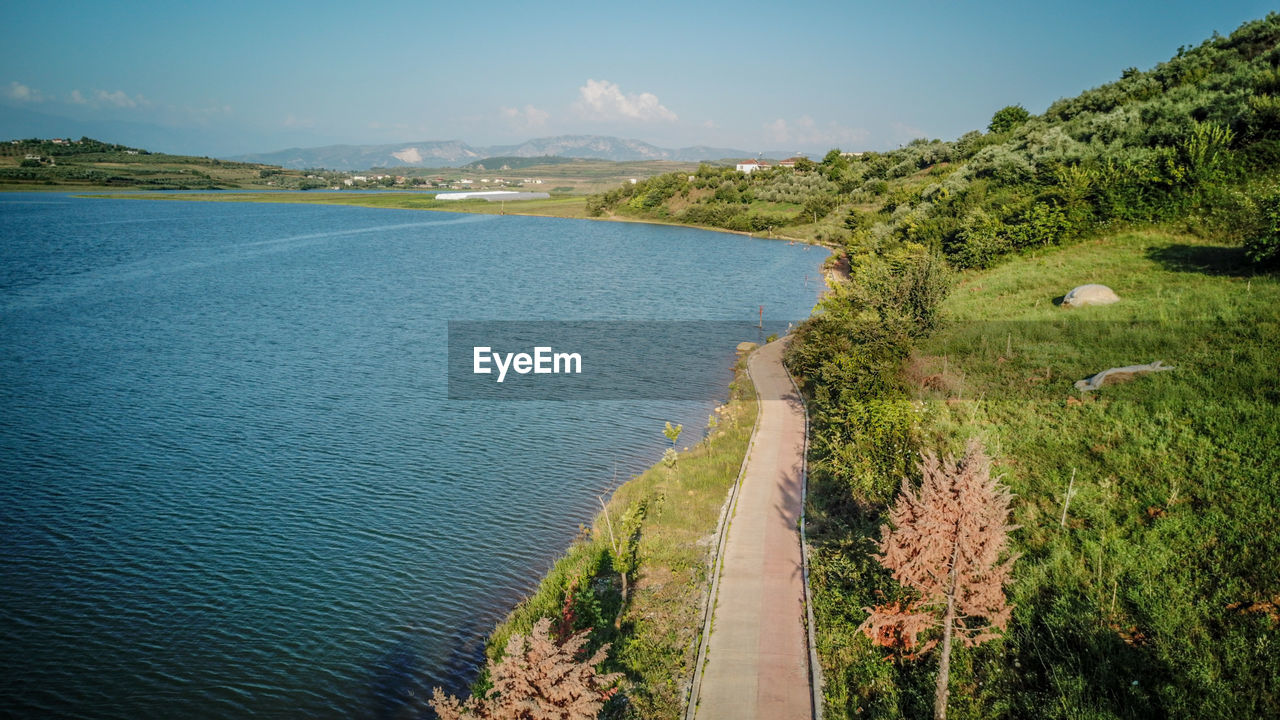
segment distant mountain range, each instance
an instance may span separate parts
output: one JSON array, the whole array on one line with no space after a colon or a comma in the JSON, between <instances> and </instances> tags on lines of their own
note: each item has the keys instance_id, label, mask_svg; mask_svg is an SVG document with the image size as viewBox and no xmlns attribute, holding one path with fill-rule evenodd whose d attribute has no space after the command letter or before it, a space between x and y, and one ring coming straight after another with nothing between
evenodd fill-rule
<instances>
[{"instance_id":1,"label":"distant mountain range","mask_svg":"<svg viewBox=\"0 0 1280 720\"><path fill-rule=\"evenodd\" d=\"M460 141L432 141L377 145L335 145L311 148L298 148L226 158L230 160L277 165L292 169L323 168L338 170L360 170L375 167L450 167L464 165L492 157L534 158L548 156L624 161L664 160L692 162L751 157L757 154L738 149L698 146L675 149L663 148L637 140L591 135L564 135L530 140L517 145L472 146ZM771 156L785 156L791 153L765 153Z\"/></svg>"}]
</instances>

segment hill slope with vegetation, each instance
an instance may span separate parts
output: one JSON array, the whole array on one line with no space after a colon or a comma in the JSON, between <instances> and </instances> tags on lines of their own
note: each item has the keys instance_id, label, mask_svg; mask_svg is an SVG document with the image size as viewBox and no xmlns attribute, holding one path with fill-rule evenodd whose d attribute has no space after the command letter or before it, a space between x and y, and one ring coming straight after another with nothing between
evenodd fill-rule
<instances>
[{"instance_id":1,"label":"hill slope with vegetation","mask_svg":"<svg viewBox=\"0 0 1280 720\"><path fill-rule=\"evenodd\" d=\"M233 189L260 188L305 190L333 186L337 180L337 175L311 171L307 172L286 170L276 166L227 161L204 157L169 155L86 138L78 139L24 139L0 143L0 186L9 189L35 189L53 187L101 187L147 189Z\"/></svg>"},{"instance_id":2,"label":"hill slope with vegetation","mask_svg":"<svg viewBox=\"0 0 1280 720\"><path fill-rule=\"evenodd\" d=\"M1277 244L1277 68L1280 64L1280 16L1273 15L1187 51L1147 72L1126 71L1120 81L1056 103L1036 118L1015 107L997 112L987 133L971 133L953 143L918 142L887 155L828 156L815 171L839 185L823 231L851 256L854 281L838 289L797 333L788 360L810 398L813 582L828 717L919 717L931 713L939 650L925 651L939 630L869 638L862 630L870 607L918 602L918 597L893 579L874 554L896 494L918 482L920 451L956 453L977 437L994 459L994 472L1013 493L1011 615L998 640L951 651L950 717L1193 718L1269 717L1280 713L1280 677L1274 657L1280 635L1280 551L1272 526L1280 506L1280 383L1273 367L1280 352L1280 285L1273 271ZM1077 391L1072 384L1103 369L1157 361L1177 368L1092 392ZM1059 305L1064 292L1084 283L1106 283L1122 297L1115 305L1067 310Z\"/></svg>"},{"instance_id":3,"label":"hill slope with vegetation","mask_svg":"<svg viewBox=\"0 0 1280 720\"><path fill-rule=\"evenodd\" d=\"M1210 232L1235 241L1253 240L1280 217L1276 174L1280 164L1280 18L1273 14L1224 37L1217 36L1149 70L1126 69L1119 80L1055 103L1036 117L1016 105L997 112L986 132L973 131L952 142L920 139L891 152L854 155L832 150L822 161L743 174L732 169L703 166L694 175L671 173L595 196L589 203L590 213L690 223L742 231L776 232L846 247L852 254L884 253L902 245L942 253L957 267L987 267L1010 253L1064 243L1122 224L1185 221L1197 232Z\"/></svg>"},{"instance_id":4,"label":"hill slope with vegetation","mask_svg":"<svg viewBox=\"0 0 1280 720\"><path fill-rule=\"evenodd\" d=\"M896 495L920 482L920 451L957 454L975 437L993 458L994 472L1013 493L1012 576L1005 590L1014 607L1006 628L990 643L951 650L950 717L1227 718L1280 716L1280 546L1273 530L1280 507L1280 381L1274 369L1280 353L1280 284L1273 270L1280 251L1280 16L1274 13L1144 71L1129 68L1114 82L1057 102L1036 117L1016 105L998 111L987 129L950 142L919 140L893 152L852 155L831 151L819 162L751 173L702 166L694 175L664 175L589 198L590 214L689 223L815 240L835 246L850 260L852 281L837 287L795 337L787 358L809 401L812 579L827 717L922 717L934 711L939 627L929 623L869 638L863 626L872 606L908 607L922 598L893 579L875 554ZM1177 368L1086 393L1073 383L1107 368L1155 361ZM1116 305L1069 310L1059 306L1063 293L1085 283L1106 283L1122 297Z\"/></svg>"}]
</instances>

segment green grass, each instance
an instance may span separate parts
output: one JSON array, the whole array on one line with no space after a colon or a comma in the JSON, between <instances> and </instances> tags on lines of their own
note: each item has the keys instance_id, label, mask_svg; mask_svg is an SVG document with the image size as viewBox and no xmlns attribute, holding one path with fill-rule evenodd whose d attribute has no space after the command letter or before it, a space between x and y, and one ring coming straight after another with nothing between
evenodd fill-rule
<instances>
[{"instance_id":1,"label":"green grass","mask_svg":"<svg viewBox=\"0 0 1280 720\"><path fill-rule=\"evenodd\" d=\"M996 470L1016 494L1014 546L1021 554L1008 595L1017 606L1007 637L954 655L951 717L1154 718L1248 718L1280 715L1280 525L1280 283L1274 275L1256 275L1244 264L1241 249L1155 231L1107 238L1016 259L992 270L966 274L945 305L946 325L917 347L906 371L921 446L958 452L967 437L980 436L996 461ZM892 663L853 630L879 591L893 586L867 558L880 518L871 516L826 539L817 562L824 574L818 601L830 717L895 717L928 714L936 658ZM1071 384L1103 369L1157 360L1178 368L1081 395ZM1054 303L1073 286L1093 281L1111 285L1123 300L1112 306L1065 310ZM1064 503L1074 475L1074 492L1063 524Z\"/></svg>"},{"instance_id":2,"label":"green grass","mask_svg":"<svg viewBox=\"0 0 1280 720\"><path fill-rule=\"evenodd\" d=\"M674 471L660 463L624 484L607 503L615 529L624 511L643 501L649 509L640 530L639 565L632 582L632 596L617 631L611 626L620 602L619 582L609 565L608 536L603 518L598 516L590 532L572 546L541 583L536 593L518 606L488 640L490 657L503 648L512 632L525 632L541 617L560 617L568 586L577 579L577 588L592 588L576 605L580 626L593 626L592 649L607 641L613 644L605 669L625 672L625 704L615 701L606 715L667 720L680 716L702 627L701 604L709 583L708 562L719 514L742 463L756 416L755 391L740 362L729 401L704 440L681 452ZM696 431L686 427L683 439Z\"/></svg>"}]
</instances>

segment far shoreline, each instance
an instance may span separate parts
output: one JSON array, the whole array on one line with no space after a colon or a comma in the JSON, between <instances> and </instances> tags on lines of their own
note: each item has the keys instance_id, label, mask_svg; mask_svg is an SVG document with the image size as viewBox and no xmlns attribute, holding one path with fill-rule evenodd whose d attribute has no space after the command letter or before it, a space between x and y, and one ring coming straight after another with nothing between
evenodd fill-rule
<instances>
[{"instance_id":1,"label":"far shoreline","mask_svg":"<svg viewBox=\"0 0 1280 720\"><path fill-rule=\"evenodd\" d=\"M763 234L711 226L653 219L632 218L615 214L590 216L585 213L586 196L553 196L547 200L513 200L513 204L529 204L546 208L552 212L534 212L507 209L504 202L493 202L484 200L438 201L429 192L371 191L354 193L349 191L201 190L122 192L93 187L71 189L48 187L32 192L62 192L75 197L105 199L144 200L177 200L191 202L239 202L367 207L377 209L399 209L468 214L505 215L631 223L699 229L762 239L783 241L825 248L834 254L839 248L822 242L775 233ZM359 202L359 198L401 200L405 203ZM29 189L10 186L0 186L0 192L25 192ZM553 212L564 209L570 212Z\"/></svg>"}]
</instances>

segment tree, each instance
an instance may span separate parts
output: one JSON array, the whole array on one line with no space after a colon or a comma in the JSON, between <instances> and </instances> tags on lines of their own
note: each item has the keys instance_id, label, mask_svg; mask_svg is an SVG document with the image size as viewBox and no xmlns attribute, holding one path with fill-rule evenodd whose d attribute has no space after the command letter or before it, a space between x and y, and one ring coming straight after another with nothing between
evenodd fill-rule
<instances>
[{"instance_id":1,"label":"tree","mask_svg":"<svg viewBox=\"0 0 1280 720\"><path fill-rule=\"evenodd\" d=\"M682 424L673 425L667 420L664 430L664 434L674 447L677 442L682 430Z\"/></svg>"},{"instance_id":2,"label":"tree","mask_svg":"<svg viewBox=\"0 0 1280 720\"><path fill-rule=\"evenodd\" d=\"M573 635L562 644L557 644L549 638L550 618L543 618L536 622L528 638L517 634L510 638L501 661L488 663L492 688L482 697L472 697L463 702L445 694L441 688L435 688L430 704L442 720L590 720L596 718L604 703L614 693L613 686L621 677L620 673L600 674L596 667L606 659L609 645L605 644L585 662L578 662L577 657L587 640L587 631Z\"/></svg>"},{"instance_id":3,"label":"tree","mask_svg":"<svg viewBox=\"0 0 1280 720\"><path fill-rule=\"evenodd\" d=\"M1012 494L990 475L990 461L977 440L970 440L965 456L957 463L951 456L942 461L932 453L924 453L921 467L924 478L918 491L905 486L891 511L889 522L883 526L878 558L898 582L917 593L916 599L865 609L870 615L859 629L876 644L905 651L908 657L926 653L938 644L937 638L921 643L919 634L941 626L941 647L935 693L934 720L946 720L951 644L954 633L969 647L995 637L1006 627L1012 611L1003 592L1017 554L1004 558L1009 532L1017 528L1007 524Z\"/></svg>"},{"instance_id":4,"label":"tree","mask_svg":"<svg viewBox=\"0 0 1280 720\"><path fill-rule=\"evenodd\" d=\"M614 530L608 510L602 498L599 498L603 510L610 543L610 557L613 569L619 573L621 601L614 623L615 629L621 626L621 618L627 604L629 592L629 575L639 566L639 557L638 553L641 528L647 509L647 501L641 500L629 508L621 518L618 536L614 535Z\"/></svg>"},{"instance_id":5,"label":"tree","mask_svg":"<svg viewBox=\"0 0 1280 720\"><path fill-rule=\"evenodd\" d=\"M1003 133L1013 129L1025 123L1030 117L1030 113L1019 104L1003 107L994 114L988 128L992 133Z\"/></svg>"},{"instance_id":6,"label":"tree","mask_svg":"<svg viewBox=\"0 0 1280 720\"><path fill-rule=\"evenodd\" d=\"M842 151L838 148L834 148L828 151L821 162L821 165L827 167L835 167L847 165L847 161L844 157Z\"/></svg>"},{"instance_id":7,"label":"tree","mask_svg":"<svg viewBox=\"0 0 1280 720\"><path fill-rule=\"evenodd\" d=\"M850 209L847 214L844 221L844 226L851 231L857 231L865 226L866 222L861 211L854 209Z\"/></svg>"},{"instance_id":8,"label":"tree","mask_svg":"<svg viewBox=\"0 0 1280 720\"><path fill-rule=\"evenodd\" d=\"M835 206L835 199L830 195L823 193L816 193L808 196L803 203L802 216L807 216L811 217L815 225L819 219L826 217Z\"/></svg>"},{"instance_id":9,"label":"tree","mask_svg":"<svg viewBox=\"0 0 1280 720\"><path fill-rule=\"evenodd\" d=\"M682 430L682 424L673 425L667 420L664 430L664 434L673 445L664 452L663 462L670 470L674 470L678 461L678 456L675 447Z\"/></svg>"}]
</instances>

